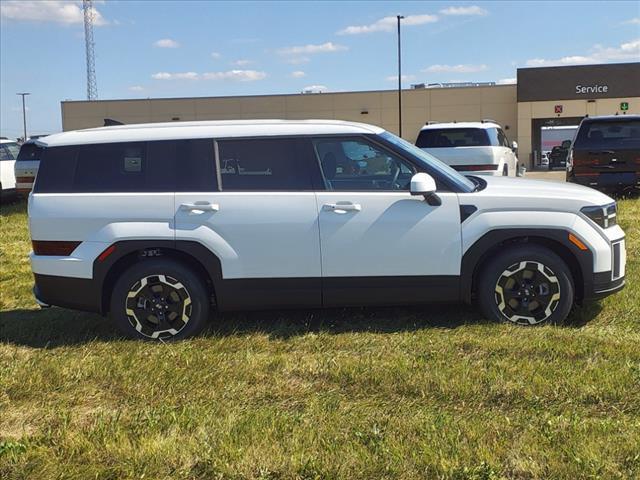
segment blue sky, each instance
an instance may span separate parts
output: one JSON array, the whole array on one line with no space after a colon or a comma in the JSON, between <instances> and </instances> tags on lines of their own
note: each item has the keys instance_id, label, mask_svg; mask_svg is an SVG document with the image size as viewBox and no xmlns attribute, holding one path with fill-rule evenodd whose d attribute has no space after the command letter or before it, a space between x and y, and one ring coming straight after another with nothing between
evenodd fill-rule
<instances>
[{"instance_id":1,"label":"blue sky","mask_svg":"<svg viewBox=\"0 0 640 480\"><path fill-rule=\"evenodd\" d=\"M640 61L640 1L617 2L506 2L282 2L96 1L95 50L99 99L296 93L308 87L330 91L369 90L395 88L396 60L395 14L405 15L403 30L403 83L462 81L514 81L517 67ZM81 2L1 1L0 58L0 135L15 137L21 134L22 124L19 90L33 93L27 100L30 134L60 131L60 100L86 98L86 81Z\"/></svg>"}]
</instances>

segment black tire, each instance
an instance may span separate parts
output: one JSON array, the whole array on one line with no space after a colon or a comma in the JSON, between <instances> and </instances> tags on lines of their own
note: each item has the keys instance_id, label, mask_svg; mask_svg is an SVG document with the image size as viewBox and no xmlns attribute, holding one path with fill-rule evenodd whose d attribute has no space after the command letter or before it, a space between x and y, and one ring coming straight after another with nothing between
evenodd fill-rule
<instances>
[{"instance_id":1,"label":"black tire","mask_svg":"<svg viewBox=\"0 0 640 480\"><path fill-rule=\"evenodd\" d=\"M557 254L542 246L530 244L525 244L509 248L489 261L480 273L476 291L479 305L485 317L492 320L504 321L520 325L537 325L545 323L558 323L564 321L570 312L574 302L574 284L570 270L566 264Z\"/></svg>"},{"instance_id":2,"label":"black tire","mask_svg":"<svg viewBox=\"0 0 640 480\"><path fill-rule=\"evenodd\" d=\"M178 340L198 335L206 326L209 318L210 300L205 281L187 266L172 259L151 259L139 262L124 272L116 282L113 289L110 306L111 317L123 334L130 338L160 341Z\"/></svg>"},{"instance_id":3,"label":"black tire","mask_svg":"<svg viewBox=\"0 0 640 480\"><path fill-rule=\"evenodd\" d=\"M503 166L503 170L502 175L504 176L508 176L509 174L508 164L507 166L506 164Z\"/></svg>"}]
</instances>

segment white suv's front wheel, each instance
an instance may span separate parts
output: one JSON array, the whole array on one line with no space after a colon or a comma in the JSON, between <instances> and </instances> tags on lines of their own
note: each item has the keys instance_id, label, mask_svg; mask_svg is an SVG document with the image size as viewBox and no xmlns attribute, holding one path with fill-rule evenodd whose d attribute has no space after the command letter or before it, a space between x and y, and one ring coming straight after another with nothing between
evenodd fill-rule
<instances>
[{"instance_id":1,"label":"white suv's front wheel","mask_svg":"<svg viewBox=\"0 0 640 480\"><path fill-rule=\"evenodd\" d=\"M528 244L512 247L500 254L487 264L480 276L477 291L480 307L487 318L505 321L520 325L537 325L547 322L560 322L565 320L571 310L574 300L574 285L570 270L564 261L552 251L541 246Z\"/></svg>"},{"instance_id":2,"label":"white suv's front wheel","mask_svg":"<svg viewBox=\"0 0 640 480\"><path fill-rule=\"evenodd\" d=\"M170 259L154 259L143 261L134 265L122 274L114 286L111 301L111 315L117 326L127 337L161 341L166 341L186 338L198 334L206 325L209 313L209 300L203 280L189 268L180 263Z\"/></svg>"}]
</instances>

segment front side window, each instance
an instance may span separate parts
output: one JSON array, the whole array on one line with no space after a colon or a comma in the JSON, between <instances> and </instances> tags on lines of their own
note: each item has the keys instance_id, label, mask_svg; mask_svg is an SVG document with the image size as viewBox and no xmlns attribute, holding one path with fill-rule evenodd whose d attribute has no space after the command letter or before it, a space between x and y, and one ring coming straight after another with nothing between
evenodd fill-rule
<instances>
[{"instance_id":1,"label":"front side window","mask_svg":"<svg viewBox=\"0 0 640 480\"><path fill-rule=\"evenodd\" d=\"M492 145L485 129L475 128L429 128L421 131L416 142L416 146L420 148L439 148L468 147L488 146Z\"/></svg>"},{"instance_id":2,"label":"front side window","mask_svg":"<svg viewBox=\"0 0 640 480\"><path fill-rule=\"evenodd\" d=\"M298 154L297 139L252 139L222 140L218 142L220 176L223 191L301 191L313 189L310 170L308 162Z\"/></svg>"},{"instance_id":3,"label":"front side window","mask_svg":"<svg viewBox=\"0 0 640 480\"><path fill-rule=\"evenodd\" d=\"M412 165L394 154L362 138L323 138L314 140L314 148L321 167L325 183L325 187L329 190L352 191L383 191L408 190L412 176L416 171Z\"/></svg>"}]
</instances>

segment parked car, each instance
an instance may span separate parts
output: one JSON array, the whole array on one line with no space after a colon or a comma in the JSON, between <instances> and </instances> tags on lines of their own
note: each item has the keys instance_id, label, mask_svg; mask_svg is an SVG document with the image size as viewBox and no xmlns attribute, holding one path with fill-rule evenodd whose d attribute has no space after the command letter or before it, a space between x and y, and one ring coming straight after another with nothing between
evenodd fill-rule
<instances>
[{"instance_id":1,"label":"parked car","mask_svg":"<svg viewBox=\"0 0 640 480\"><path fill-rule=\"evenodd\" d=\"M582 121L576 134L575 142L570 150L567 171L567 181L607 191L640 191L640 115L631 115L619 116L587 117Z\"/></svg>"},{"instance_id":2,"label":"parked car","mask_svg":"<svg viewBox=\"0 0 640 480\"><path fill-rule=\"evenodd\" d=\"M498 124L491 121L469 122L437 123L427 125L422 128L416 141L417 146L460 172L478 175L507 176L514 176L518 175L517 142L510 144L503 130Z\"/></svg>"},{"instance_id":3,"label":"parked car","mask_svg":"<svg viewBox=\"0 0 640 480\"><path fill-rule=\"evenodd\" d=\"M17 142L4 138L0 140L0 199L11 195L15 193L16 181L14 174L14 164L18 154L19 147Z\"/></svg>"},{"instance_id":4,"label":"parked car","mask_svg":"<svg viewBox=\"0 0 640 480\"><path fill-rule=\"evenodd\" d=\"M22 194L28 194L32 188L38 171L42 149L36 142L37 139L31 139L21 145L15 166L16 190Z\"/></svg>"},{"instance_id":5,"label":"parked car","mask_svg":"<svg viewBox=\"0 0 640 480\"><path fill-rule=\"evenodd\" d=\"M283 121L256 120L168 123L107 127L61 133L38 140L42 160L29 205L29 222L33 248L30 258L35 278L34 292L38 303L110 314L117 326L132 337L155 340L181 339L202 331L211 311L407 304L462 301L477 304L487 318L526 325L564 320L574 303L602 297L622 289L625 281L625 238L616 221L616 204L611 198L592 189L561 183L461 175L427 153L377 126L337 121Z\"/></svg>"},{"instance_id":6,"label":"parked car","mask_svg":"<svg viewBox=\"0 0 640 480\"><path fill-rule=\"evenodd\" d=\"M548 166L549 170L556 168L566 168L566 161L571 144L571 140L565 140L559 145L553 147L549 155L549 159Z\"/></svg>"}]
</instances>

